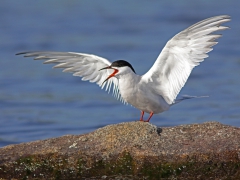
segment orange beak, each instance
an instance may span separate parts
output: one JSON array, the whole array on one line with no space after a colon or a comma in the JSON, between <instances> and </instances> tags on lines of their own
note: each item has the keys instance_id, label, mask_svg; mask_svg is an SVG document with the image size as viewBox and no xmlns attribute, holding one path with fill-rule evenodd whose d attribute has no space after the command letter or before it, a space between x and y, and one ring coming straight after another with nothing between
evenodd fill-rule
<instances>
[{"instance_id":1,"label":"orange beak","mask_svg":"<svg viewBox=\"0 0 240 180\"><path fill-rule=\"evenodd\" d=\"M98 71L100 71L101 70L108 69L112 69L115 71L107 77L102 84L103 84L112 77L113 77L120 71L116 69L115 69L110 66L103 68Z\"/></svg>"}]
</instances>

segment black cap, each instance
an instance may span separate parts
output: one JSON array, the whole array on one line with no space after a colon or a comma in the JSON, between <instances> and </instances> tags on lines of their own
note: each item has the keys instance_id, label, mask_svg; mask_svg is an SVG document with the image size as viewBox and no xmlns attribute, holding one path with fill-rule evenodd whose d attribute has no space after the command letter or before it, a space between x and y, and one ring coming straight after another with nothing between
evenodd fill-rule
<instances>
[{"instance_id":1,"label":"black cap","mask_svg":"<svg viewBox=\"0 0 240 180\"><path fill-rule=\"evenodd\" d=\"M127 66L132 69L132 71L136 74L134 69L133 68L131 64L124 60L116 60L118 61L114 61L111 65L111 67L122 67Z\"/></svg>"}]
</instances>

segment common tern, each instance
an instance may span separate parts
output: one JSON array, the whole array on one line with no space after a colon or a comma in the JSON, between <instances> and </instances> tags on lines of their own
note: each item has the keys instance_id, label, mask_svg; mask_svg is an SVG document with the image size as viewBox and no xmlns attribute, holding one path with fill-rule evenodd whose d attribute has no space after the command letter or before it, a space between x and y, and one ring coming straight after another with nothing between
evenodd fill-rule
<instances>
[{"instance_id":1,"label":"common tern","mask_svg":"<svg viewBox=\"0 0 240 180\"><path fill-rule=\"evenodd\" d=\"M213 32L228 29L228 27L220 25L231 20L229 15L220 15L203 20L191 26L177 34L173 38L168 41L153 65L145 75L137 75L134 69L130 63L124 60L117 60L112 63L106 59L95 55L82 53L70 52L35 51L18 53L17 55L21 54L25 57L35 57L34 60L45 60L44 64L53 63L58 63L53 68L64 68L63 72L71 72L75 76L81 76L83 81L87 81L94 82L99 85L103 90L104 86L108 92L111 88L114 95L124 103L128 103L140 110L141 114L140 121L149 122L153 114L157 114L167 110L173 105L185 99L192 98L189 96L178 99L176 97L186 82L193 68L198 65L206 58L208 57L207 53L211 51L213 46L217 44L216 39L220 38L221 34L213 34ZM143 120L144 112L151 114L147 120Z\"/></svg>"}]
</instances>

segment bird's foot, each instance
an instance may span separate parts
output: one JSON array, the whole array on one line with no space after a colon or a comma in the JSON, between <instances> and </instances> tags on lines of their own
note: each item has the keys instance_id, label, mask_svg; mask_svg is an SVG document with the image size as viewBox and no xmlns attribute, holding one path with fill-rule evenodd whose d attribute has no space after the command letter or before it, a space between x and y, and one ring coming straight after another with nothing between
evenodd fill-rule
<instances>
[{"instance_id":1,"label":"bird's foot","mask_svg":"<svg viewBox=\"0 0 240 180\"><path fill-rule=\"evenodd\" d=\"M149 117L148 120L143 120L144 112L145 111L141 111L141 116L140 121L145 122L149 122L152 116L153 116L153 112L151 112Z\"/></svg>"},{"instance_id":2,"label":"bird's foot","mask_svg":"<svg viewBox=\"0 0 240 180\"><path fill-rule=\"evenodd\" d=\"M149 122L149 120L145 120L141 119L138 121L143 122Z\"/></svg>"}]
</instances>

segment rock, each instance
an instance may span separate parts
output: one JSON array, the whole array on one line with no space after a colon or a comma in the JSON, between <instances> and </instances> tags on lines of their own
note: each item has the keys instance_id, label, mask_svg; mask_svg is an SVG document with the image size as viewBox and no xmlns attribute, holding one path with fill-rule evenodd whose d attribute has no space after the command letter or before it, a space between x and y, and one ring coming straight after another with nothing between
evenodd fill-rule
<instances>
[{"instance_id":1,"label":"rock","mask_svg":"<svg viewBox=\"0 0 240 180\"><path fill-rule=\"evenodd\" d=\"M68 135L57 138L53 138L45 140L6 146L0 149L0 179L9 179L13 178L18 179L162 179L176 179L240 179L240 130L239 128L221 124L217 122L209 122L201 124L183 125L174 127L158 128L150 123L136 122L129 122L113 125L109 125L87 134L81 135Z\"/></svg>"}]
</instances>

